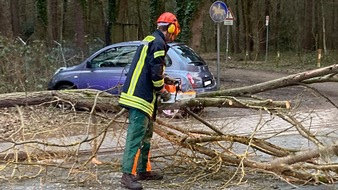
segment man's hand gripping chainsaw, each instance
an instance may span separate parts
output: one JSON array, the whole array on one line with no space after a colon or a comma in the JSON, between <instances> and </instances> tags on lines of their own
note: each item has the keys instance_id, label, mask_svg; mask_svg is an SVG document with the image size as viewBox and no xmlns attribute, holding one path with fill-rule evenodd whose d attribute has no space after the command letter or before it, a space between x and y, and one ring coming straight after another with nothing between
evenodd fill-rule
<instances>
[{"instance_id":1,"label":"man's hand gripping chainsaw","mask_svg":"<svg viewBox=\"0 0 338 190\"><path fill-rule=\"evenodd\" d=\"M160 92L160 96L163 103L173 103L176 101L177 95L178 92L182 92L181 85L181 80L179 79L175 79L168 76L165 76L164 81L164 89ZM174 93L174 97L173 99L173 95Z\"/></svg>"},{"instance_id":2,"label":"man's hand gripping chainsaw","mask_svg":"<svg viewBox=\"0 0 338 190\"><path fill-rule=\"evenodd\" d=\"M177 101L182 101L191 99L196 97L196 91L192 90L194 89L187 90L183 92L182 85L182 80L179 78L171 78L168 76L167 75L164 79L165 83L163 92L160 96L162 101L160 102L165 103L173 104Z\"/></svg>"}]
</instances>

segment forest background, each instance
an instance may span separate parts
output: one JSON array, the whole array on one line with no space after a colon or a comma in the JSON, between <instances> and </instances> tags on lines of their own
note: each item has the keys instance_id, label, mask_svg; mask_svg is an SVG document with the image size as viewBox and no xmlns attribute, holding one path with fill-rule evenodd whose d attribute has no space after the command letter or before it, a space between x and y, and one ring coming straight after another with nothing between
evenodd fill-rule
<instances>
[{"instance_id":1,"label":"forest background","mask_svg":"<svg viewBox=\"0 0 338 190\"><path fill-rule=\"evenodd\" d=\"M209 16L210 5L215 1L209 0L9 0L0 0L0 93L19 91L27 91L44 90L50 77L58 67L77 64L95 51L109 44L132 40L139 40L156 29L156 19L162 12L169 11L176 14L180 23L182 31L177 41L186 43L200 54L215 53L217 48L217 40L216 25ZM337 32L338 24L338 0L229 0L225 2L232 11L235 17L234 25L230 26L229 39L229 50L232 60L236 64L249 61L263 63L265 58L268 31L268 51L269 63L275 67L289 65L303 68L320 66L315 64L320 50L323 64L331 65L336 60L338 44ZM221 24L220 43L221 52L225 52L227 34L225 25ZM267 14L270 18L268 28L265 21Z\"/></svg>"}]
</instances>

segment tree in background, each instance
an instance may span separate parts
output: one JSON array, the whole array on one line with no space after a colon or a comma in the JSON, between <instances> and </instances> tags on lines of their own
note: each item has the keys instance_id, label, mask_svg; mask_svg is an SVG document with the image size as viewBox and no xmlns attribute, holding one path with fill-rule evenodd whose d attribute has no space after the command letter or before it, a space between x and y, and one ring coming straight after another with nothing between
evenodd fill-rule
<instances>
[{"instance_id":1,"label":"tree in background","mask_svg":"<svg viewBox=\"0 0 338 190\"><path fill-rule=\"evenodd\" d=\"M198 32L202 25L203 27L203 23L200 23L202 18L203 17L198 17L204 14L202 13L204 7L200 7L199 5L201 4L201 0L189 1L191 0L176 0L176 8L175 13L179 22L181 26L181 32L177 40L185 43L189 43L192 33L193 33L198 36L202 33ZM206 1L201 5L204 6L209 5L208 1ZM200 45L196 44L194 45L197 47ZM200 37L196 37L196 39L199 39L201 38ZM196 41L197 44L201 42L198 40L199 42ZM196 31L192 29L193 26ZM196 22L193 22L194 18Z\"/></svg>"},{"instance_id":2,"label":"tree in background","mask_svg":"<svg viewBox=\"0 0 338 190\"><path fill-rule=\"evenodd\" d=\"M56 46L55 40L65 46L82 48L85 52L99 41L101 46L113 43L131 40L141 40L146 34L155 30L157 17L164 11L174 12L178 17L182 31L177 41L185 42L199 52L214 52L216 43L215 36L215 25L209 15L209 9L214 0L131 0L42 0L13 0L9 1L0 1L0 35L10 38L20 37L29 43L34 40L44 40L51 47ZM300 53L320 49L334 50L338 48L338 39L336 35L338 23L337 15L338 3L334 0L322 0L318 1L310 0L259 0L255 1L245 0L226 0L227 4L232 10L236 18L230 32L230 51L237 53L256 53L255 57L263 52L266 40L265 17L268 13L270 17L269 34L269 52L296 51ZM221 51L225 50L225 40L226 36L225 27L221 25Z\"/></svg>"},{"instance_id":3,"label":"tree in background","mask_svg":"<svg viewBox=\"0 0 338 190\"><path fill-rule=\"evenodd\" d=\"M161 1L155 0L150 0L149 7L150 12L149 21L149 32L154 31L156 28L156 20L160 14L161 13L160 9L160 5Z\"/></svg>"},{"instance_id":4,"label":"tree in background","mask_svg":"<svg viewBox=\"0 0 338 190\"><path fill-rule=\"evenodd\" d=\"M115 15L116 13L116 4L115 0L108 0L107 16L105 20L106 20L105 31L105 43L106 45L110 45L112 43L111 38L112 30L112 26L116 19Z\"/></svg>"}]
</instances>

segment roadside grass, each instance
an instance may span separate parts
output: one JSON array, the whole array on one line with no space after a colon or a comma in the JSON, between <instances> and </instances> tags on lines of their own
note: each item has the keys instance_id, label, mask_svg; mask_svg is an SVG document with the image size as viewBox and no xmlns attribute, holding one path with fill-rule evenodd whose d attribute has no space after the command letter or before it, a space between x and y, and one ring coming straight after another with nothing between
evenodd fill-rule
<instances>
[{"instance_id":1,"label":"roadside grass","mask_svg":"<svg viewBox=\"0 0 338 190\"><path fill-rule=\"evenodd\" d=\"M328 66L333 64L337 64L338 56L337 51L328 51L326 54L321 56L320 65L318 65L318 57L317 52L301 53L287 52L283 52L278 55L280 56L270 54L265 62L265 56L258 56L252 60L245 60L245 56L241 54L230 55L226 61L224 53L220 55L220 64L221 68L234 68L247 69L278 72L287 73L294 73L301 72L318 68ZM212 66L216 66L217 62L217 53L202 53L201 57L206 60L206 62Z\"/></svg>"}]
</instances>

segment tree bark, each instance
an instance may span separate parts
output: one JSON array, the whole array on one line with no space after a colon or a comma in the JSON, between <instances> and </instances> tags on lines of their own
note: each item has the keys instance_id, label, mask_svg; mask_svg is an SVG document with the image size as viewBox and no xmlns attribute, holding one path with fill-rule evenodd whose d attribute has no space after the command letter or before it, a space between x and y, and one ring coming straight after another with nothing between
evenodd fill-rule
<instances>
[{"instance_id":1,"label":"tree bark","mask_svg":"<svg viewBox=\"0 0 338 190\"><path fill-rule=\"evenodd\" d=\"M80 0L76 0L75 6L73 8L75 14L74 21L75 26L74 29L75 33L75 37L76 47L80 48L84 50L85 48L85 33L86 35L85 28L85 11L86 7L82 6Z\"/></svg>"},{"instance_id":2,"label":"tree bark","mask_svg":"<svg viewBox=\"0 0 338 190\"><path fill-rule=\"evenodd\" d=\"M59 40L59 20L58 7L58 3L60 3L56 0L49 0L48 2L47 0L48 6L48 23L49 43L52 44L53 44L53 41L58 40Z\"/></svg>"},{"instance_id":3,"label":"tree bark","mask_svg":"<svg viewBox=\"0 0 338 190\"><path fill-rule=\"evenodd\" d=\"M20 17L19 15L20 9L18 0L11 0L10 3L11 11L12 27L13 35L16 36L20 36L21 33L20 28Z\"/></svg>"},{"instance_id":4,"label":"tree bark","mask_svg":"<svg viewBox=\"0 0 338 190\"><path fill-rule=\"evenodd\" d=\"M162 105L162 108L176 108L184 109L197 106L206 107L228 107L239 108L262 107L269 109L288 109L291 107L290 102L286 101L260 100L246 99L235 97L223 97L226 96L246 96L261 92L293 85L297 85L302 83L309 84L319 82L334 82L338 81L338 64L330 66L300 73L295 74L269 81L249 86L229 89L220 91L208 92L197 94L197 97L186 101L180 101L172 105ZM82 108L91 109L95 104L99 110L116 111L120 109L117 102L118 100L118 96L109 94L105 92L94 90L77 90L53 91L27 92L21 92L6 94L0 94L0 107L9 107L18 105L21 106L42 104L48 102L68 102L76 108ZM215 97L213 98L206 98L208 97Z\"/></svg>"},{"instance_id":5,"label":"tree bark","mask_svg":"<svg viewBox=\"0 0 338 190\"><path fill-rule=\"evenodd\" d=\"M10 1L0 1L0 30L2 33L2 35L7 36L5 37L12 38L13 37L11 17L10 6Z\"/></svg>"},{"instance_id":6,"label":"tree bark","mask_svg":"<svg viewBox=\"0 0 338 190\"><path fill-rule=\"evenodd\" d=\"M5 94L0 94L0 108L6 107L21 106L33 105L48 104L58 104L65 103L75 108L80 109L85 109L90 110L94 105L97 110L111 111L116 112L121 109L118 105L118 100L117 96L112 95L105 92L94 90L75 90L53 91L27 92L21 92Z\"/></svg>"},{"instance_id":7,"label":"tree bark","mask_svg":"<svg viewBox=\"0 0 338 190\"><path fill-rule=\"evenodd\" d=\"M236 22L234 23L236 27L235 30L234 48L234 52L235 54L240 53L241 53L240 38L240 25L242 22L242 17L239 17L240 13L239 15L239 5L238 1L235 1L235 9L238 16L237 15Z\"/></svg>"},{"instance_id":8,"label":"tree bark","mask_svg":"<svg viewBox=\"0 0 338 190\"><path fill-rule=\"evenodd\" d=\"M201 43L202 35L203 23L203 19L205 18L207 11L209 2L207 1L202 1L199 6L198 11L195 15L191 24L191 31L193 31L193 34L190 41L190 45L196 52L200 52Z\"/></svg>"},{"instance_id":9,"label":"tree bark","mask_svg":"<svg viewBox=\"0 0 338 190\"><path fill-rule=\"evenodd\" d=\"M313 17L313 0L308 0L303 3L305 3L304 22L304 26L302 46L303 50L314 50L314 40L313 35L314 24Z\"/></svg>"}]
</instances>

